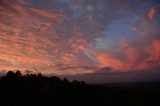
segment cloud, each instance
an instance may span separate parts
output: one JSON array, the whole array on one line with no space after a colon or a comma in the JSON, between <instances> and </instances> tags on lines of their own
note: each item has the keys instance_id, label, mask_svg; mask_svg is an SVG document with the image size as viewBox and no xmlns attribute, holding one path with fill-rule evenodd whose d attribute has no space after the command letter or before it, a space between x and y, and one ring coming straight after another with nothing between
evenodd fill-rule
<instances>
[{"instance_id":1,"label":"cloud","mask_svg":"<svg viewBox=\"0 0 160 106\"><path fill-rule=\"evenodd\" d=\"M87 66L74 66L71 64L58 64L54 66L52 66L60 71L64 71L64 72L68 70L76 71L80 71L81 73L79 74L86 73L107 73L113 70L109 67L101 67Z\"/></svg>"},{"instance_id":2,"label":"cloud","mask_svg":"<svg viewBox=\"0 0 160 106\"><path fill-rule=\"evenodd\" d=\"M73 66L73 64L58 64L53 67L59 68L58 69L63 71L67 70L71 70L69 69L74 70L78 69L85 70L97 70L97 68L96 67L88 66Z\"/></svg>"},{"instance_id":3,"label":"cloud","mask_svg":"<svg viewBox=\"0 0 160 106\"><path fill-rule=\"evenodd\" d=\"M117 69L121 69L124 65L122 61L118 59L113 55L109 53L105 52L96 52L98 53L94 53L95 58L97 59L101 67L106 67L104 66L112 67L115 71Z\"/></svg>"},{"instance_id":4,"label":"cloud","mask_svg":"<svg viewBox=\"0 0 160 106\"><path fill-rule=\"evenodd\" d=\"M49 18L55 21L59 20L57 19L61 19L65 16L63 15L58 13L54 13L42 10L33 8L29 8L31 12L35 13L41 16Z\"/></svg>"},{"instance_id":5,"label":"cloud","mask_svg":"<svg viewBox=\"0 0 160 106\"><path fill-rule=\"evenodd\" d=\"M156 20L152 21L148 21L148 19L155 19L158 14L158 8L151 1L135 0L134 2L130 1L125 1L119 0L115 2L104 0L95 0L91 2L84 0L79 1L65 0L67 1L49 0L46 1L42 0L26 0L1 0L0 3L0 59L5 61L0 61L0 68L4 69L8 65L7 69L22 69L24 70L29 69L33 70L35 69L39 72L45 73L68 74L99 73L97 72L104 73L109 72L110 68L114 71L127 71L135 69L144 69L158 65L159 65L158 52L159 54L159 24ZM146 20L146 9L150 8ZM59 71L64 70L66 71Z\"/></svg>"},{"instance_id":6,"label":"cloud","mask_svg":"<svg viewBox=\"0 0 160 106\"><path fill-rule=\"evenodd\" d=\"M113 68L107 67L102 67L98 69L99 70L94 73L107 73L113 70L111 69Z\"/></svg>"},{"instance_id":7,"label":"cloud","mask_svg":"<svg viewBox=\"0 0 160 106\"><path fill-rule=\"evenodd\" d=\"M147 53L148 53L148 59L147 57L145 61L148 63L148 68L155 69L159 69L160 67L160 50L159 46L160 44L160 40L154 40L149 46L145 48Z\"/></svg>"},{"instance_id":8,"label":"cloud","mask_svg":"<svg viewBox=\"0 0 160 106\"><path fill-rule=\"evenodd\" d=\"M53 43L53 41L51 41L51 35L53 36L52 39L56 41L55 37L59 35L58 34L53 28L55 28L55 24L59 23L64 17L63 18L64 15L60 13L56 12L51 12L36 8L27 7L22 5L15 1L15 2L8 0L1 0L0 15L1 15L0 20L0 33L1 31L0 38L0 53L1 51L0 58L4 60L4 61L1 61L0 69L22 69L22 71L28 69L32 69L32 67L37 67L40 72L43 64L46 67L55 63L52 60L53 57L49 54L49 52L52 48L53 52L57 49L56 44L57 46L57 42ZM3 64L6 60L8 63Z\"/></svg>"},{"instance_id":9,"label":"cloud","mask_svg":"<svg viewBox=\"0 0 160 106\"><path fill-rule=\"evenodd\" d=\"M115 49L114 52L102 51L96 51L92 52L92 54L98 62L100 65L100 66L104 67L106 66L110 67L114 70L124 71L137 70L147 70L150 68L156 67L155 68L160 66L160 58L159 41L160 41L159 39L153 40L150 42L145 43L145 40L142 41L144 42L138 41L137 43L133 42L129 42L128 40L121 39L121 41L118 48ZM152 64L154 63L156 65L148 65L152 63ZM144 46L140 46L140 44L144 44ZM146 40L148 40L147 38ZM141 43L138 43L139 42Z\"/></svg>"},{"instance_id":10,"label":"cloud","mask_svg":"<svg viewBox=\"0 0 160 106\"><path fill-rule=\"evenodd\" d=\"M152 20L155 19L156 15L157 15L157 11L155 7L154 7L150 8L150 9L147 14L148 18L148 19Z\"/></svg>"}]
</instances>

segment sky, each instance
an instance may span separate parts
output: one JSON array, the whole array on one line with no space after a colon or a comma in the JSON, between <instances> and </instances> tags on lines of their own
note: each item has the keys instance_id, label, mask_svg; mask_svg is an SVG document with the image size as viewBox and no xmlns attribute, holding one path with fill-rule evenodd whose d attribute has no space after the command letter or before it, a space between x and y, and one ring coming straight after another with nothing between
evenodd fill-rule
<instances>
[{"instance_id":1,"label":"sky","mask_svg":"<svg viewBox=\"0 0 160 106\"><path fill-rule=\"evenodd\" d=\"M24 73L29 73L29 72L46 74L67 75L92 74L120 73L121 72L130 73L137 72L147 72L156 73L160 71L160 4L160 0L0 0L0 67L1 73L7 70L20 70Z\"/></svg>"}]
</instances>

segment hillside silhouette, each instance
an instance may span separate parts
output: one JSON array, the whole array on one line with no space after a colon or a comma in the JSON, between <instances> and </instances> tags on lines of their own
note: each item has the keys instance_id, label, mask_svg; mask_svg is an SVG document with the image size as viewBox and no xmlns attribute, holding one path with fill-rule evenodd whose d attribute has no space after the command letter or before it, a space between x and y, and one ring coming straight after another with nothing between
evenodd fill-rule
<instances>
[{"instance_id":1,"label":"hillside silhouette","mask_svg":"<svg viewBox=\"0 0 160 106\"><path fill-rule=\"evenodd\" d=\"M30 74L22 75L20 71L12 72L14 71L8 71L6 75L0 78L0 83L1 97L0 102L1 106L48 106L69 105L73 105L77 106L78 105L83 106L83 105L110 106L120 105L125 106L147 106L156 105L160 104L158 96L160 96L160 93L159 88L160 88L159 84L145 84L129 86L130 85L116 85L118 86L112 85L93 85L87 84L83 81L76 81L78 80L70 81L69 82L67 78L61 79L60 78L55 76L47 77L39 73L40 74Z\"/></svg>"}]
</instances>

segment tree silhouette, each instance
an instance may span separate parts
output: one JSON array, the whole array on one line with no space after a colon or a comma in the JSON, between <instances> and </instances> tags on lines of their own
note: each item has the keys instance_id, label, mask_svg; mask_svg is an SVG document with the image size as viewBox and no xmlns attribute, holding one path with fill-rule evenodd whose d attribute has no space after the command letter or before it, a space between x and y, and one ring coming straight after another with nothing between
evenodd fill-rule
<instances>
[{"instance_id":1,"label":"tree silhouette","mask_svg":"<svg viewBox=\"0 0 160 106\"><path fill-rule=\"evenodd\" d=\"M21 77L22 75L20 71L18 69L15 74L16 77Z\"/></svg>"},{"instance_id":2,"label":"tree silhouette","mask_svg":"<svg viewBox=\"0 0 160 106\"><path fill-rule=\"evenodd\" d=\"M159 104L159 98L155 97L160 95L160 86L156 87L150 87L149 89L142 86L143 87L135 86L137 87L119 86L115 86L93 85L89 85L87 84L83 81L74 80L70 82L66 78L60 79L60 78L56 76L46 77L48 76L43 76L41 73L37 74L30 74L22 75L20 71L18 69L16 72L8 71L6 75L0 78L0 84L1 98L2 96L1 102L0 102L2 106L33 106L31 105L38 106L63 105L77 105L77 104L82 106L85 105L97 105L104 106L102 105L108 106L117 105L138 106L155 105Z\"/></svg>"},{"instance_id":3,"label":"tree silhouette","mask_svg":"<svg viewBox=\"0 0 160 106\"><path fill-rule=\"evenodd\" d=\"M64 78L63 81L65 83L69 83L68 79Z\"/></svg>"},{"instance_id":4,"label":"tree silhouette","mask_svg":"<svg viewBox=\"0 0 160 106\"><path fill-rule=\"evenodd\" d=\"M14 72L12 71L8 71L6 75L6 76L3 77L14 77Z\"/></svg>"}]
</instances>

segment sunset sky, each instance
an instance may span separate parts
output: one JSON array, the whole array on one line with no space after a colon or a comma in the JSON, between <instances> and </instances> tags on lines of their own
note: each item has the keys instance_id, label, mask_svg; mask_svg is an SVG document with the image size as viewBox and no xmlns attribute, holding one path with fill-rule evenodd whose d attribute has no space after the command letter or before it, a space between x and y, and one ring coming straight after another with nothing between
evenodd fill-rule
<instances>
[{"instance_id":1,"label":"sunset sky","mask_svg":"<svg viewBox=\"0 0 160 106\"><path fill-rule=\"evenodd\" d=\"M70 74L72 75L76 74L95 73L120 72L133 72L134 70L149 71L160 71L160 0L0 0L0 70L21 70L23 73L26 70L30 70L36 73L66 75Z\"/></svg>"}]
</instances>

